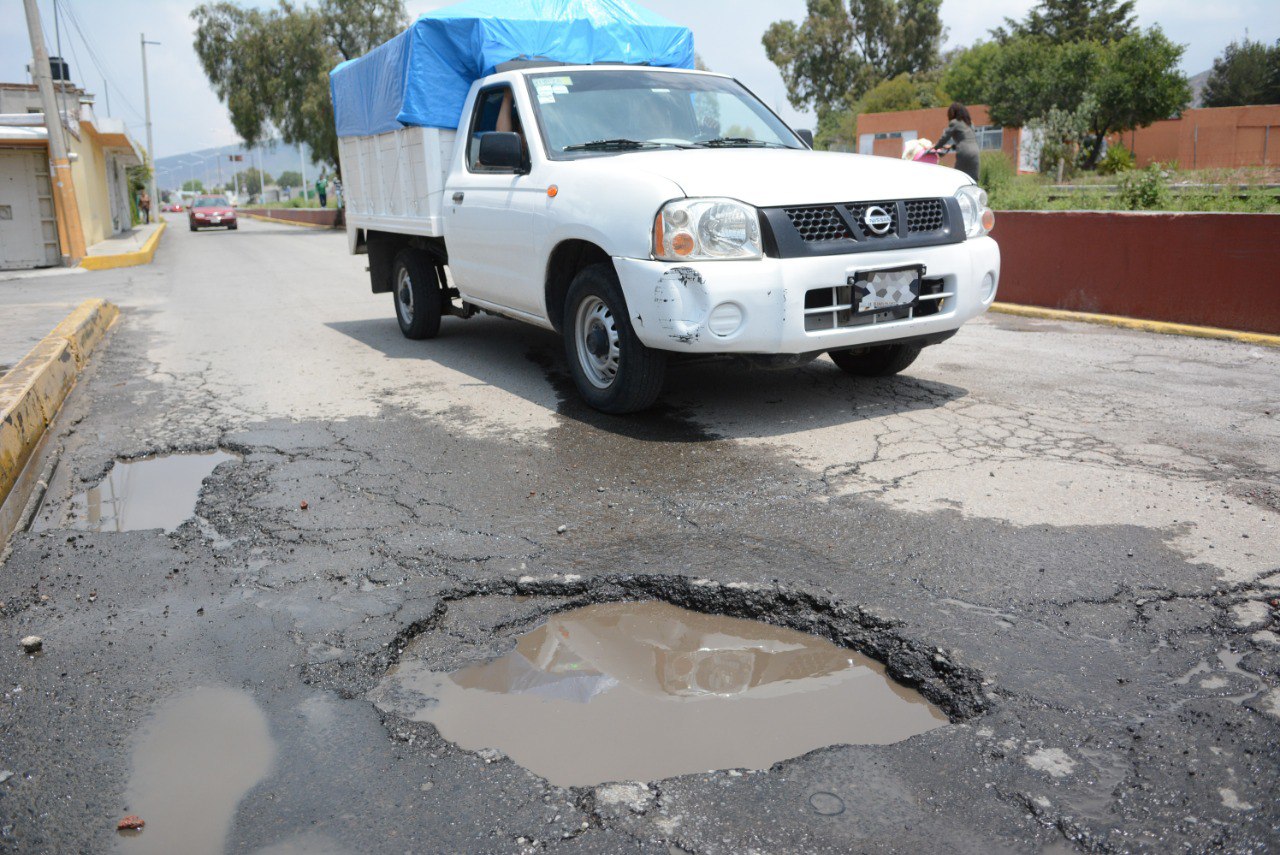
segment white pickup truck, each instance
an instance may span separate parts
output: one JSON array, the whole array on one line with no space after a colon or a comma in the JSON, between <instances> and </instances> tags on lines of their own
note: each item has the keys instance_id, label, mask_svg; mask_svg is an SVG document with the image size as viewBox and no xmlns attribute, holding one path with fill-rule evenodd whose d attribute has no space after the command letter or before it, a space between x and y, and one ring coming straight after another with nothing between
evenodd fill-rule
<instances>
[{"instance_id":1,"label":"white pickup truck","mask_svg":"<svg viewBox=\"0 0 1280 855\"><path fill-rule=\"evenodd\" d=\"M392 292L400 328L411 339L435 337L443 315L466 317L482 310L558 331L578 390L591 406L613 414L642 410L659 396L669 357L731 353L771 367L798 365L824 353L851 375L882 376L905 370L924 346L941 342L992 304L1001 265L985 193L958 170L879 157L817 152L739 82L723 75L673 68L522 61L507 64L472 84L457 131L418 126L340 138L341 166L347 201L346 224L351 252L367 252L373 292Z\"/></svg>"}]
</instances>

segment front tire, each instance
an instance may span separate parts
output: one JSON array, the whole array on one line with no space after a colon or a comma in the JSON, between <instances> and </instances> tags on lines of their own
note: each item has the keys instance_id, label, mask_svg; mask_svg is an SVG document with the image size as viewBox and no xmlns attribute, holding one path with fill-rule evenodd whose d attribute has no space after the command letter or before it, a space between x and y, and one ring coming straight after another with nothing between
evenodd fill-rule
<instances>
[{"instance_id":1,"label":"front tire","mask_svg":"<svg viewBox=\"0 0 1280 855\"><path fill-rule=\"evenodd\" d=\"M406 338L417 340L433 338L438 335L442 315L443 295L436 266L430 256L420 250L407 248L397 254L393 263L392 280L393 284L392 295L395 302L397 319L402 333Z\"/></svg>"},{"instance_id":2,"label":"front tire","mask_svg":"<svg viewBox=\"0 0 1280 855\"><path fill-rule=\"evenodd\" d=\"M884 377L898 374L911 365L923 350L922 346L915 344L891 344L887 345L872 346L858 351L844 350L832 351L828 354L836 365L847 374L865 377Z\"/></svg>"},{"instance_id":3,"label":"front tire","mask_svg":"<svg viewBox=\"0 0 1280 855\"><path fill-rule=\"evenodd\" d=\"M568 363L579 393L589 406L603 412L613 414L633 413L649 408L660 394L665 377L666 353L648 348L639 341L630 322L624 297L615 273L610 265L597 263L580 271L570 286L564 307L562 330Z\"/></svg>"}]
</instances>

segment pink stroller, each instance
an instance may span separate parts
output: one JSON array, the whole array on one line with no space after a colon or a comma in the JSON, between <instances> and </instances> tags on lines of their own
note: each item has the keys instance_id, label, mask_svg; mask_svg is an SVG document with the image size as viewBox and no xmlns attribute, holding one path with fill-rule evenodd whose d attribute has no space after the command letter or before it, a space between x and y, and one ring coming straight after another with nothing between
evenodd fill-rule
<instances>
[{"instance_id":1,"label":"pink stroller","mask_svg":"<svg viewBox=\"0 0 1280 855\"><path fill-rule=\"evenodd\" d=\"M907 143L902 154L902 159L922 163L939 164L939 153L934 149L933 144L930 140L921 138Z\"/></svg>"}]
</instances>

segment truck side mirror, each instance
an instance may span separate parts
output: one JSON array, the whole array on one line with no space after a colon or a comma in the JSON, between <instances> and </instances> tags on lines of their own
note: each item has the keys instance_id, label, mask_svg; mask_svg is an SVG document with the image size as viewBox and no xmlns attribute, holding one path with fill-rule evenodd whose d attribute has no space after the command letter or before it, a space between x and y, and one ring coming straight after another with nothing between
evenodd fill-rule
<instances>
[{"instance_id":1,"label":"truck side mirror","mask_svg":"<svg viewBox=\"0 0 1280 855\"><path fill-rule=\"evenodd\" d=\"M480 135L477 166L484 169L507 170L523 172L523 154L520 134L512 132L487 132Z\"/></svg>"},{"instance_id":2,"label":"truck side mirror","mask_svg":"<svg viewBox=\"0 0 1280 855\"><path fill-rule=\"evenodd\" d=\"M812 131L808 129L800 129L795 132L805 144L811 149L814 147L814 136Z\"/></svg>"}]
</instances>

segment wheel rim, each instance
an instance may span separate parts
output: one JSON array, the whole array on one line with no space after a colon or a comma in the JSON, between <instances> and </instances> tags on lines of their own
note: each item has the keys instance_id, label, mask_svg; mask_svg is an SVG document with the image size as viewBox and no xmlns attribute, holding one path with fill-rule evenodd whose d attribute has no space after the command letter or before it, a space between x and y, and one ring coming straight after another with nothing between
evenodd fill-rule
<instances>
[{"instance_id":1,"label":"wheel rim","mask_svg":"<svg viewBox=\"0 0 1280 855\"><path fill-rule=\"evenodd\" d=\"M620 363L619 337L615 320L608 305L597 297L589 296L580 303L577 311L574 334L576 349L580 365L588 381L598 389L608 389L616 377Z\"/></svg>"},{"instance_id":2,"label":"wheel rim","mask_svg":"<svg viewBox=\"0 0 1280 855\"><path fill-rule=\"evenodd\" d=\"M407 269L402 268L397 272L396 293L397 308L405 324L412 324L414 317L413 292L411 278Z\"/></svg>"}]
</instances>

